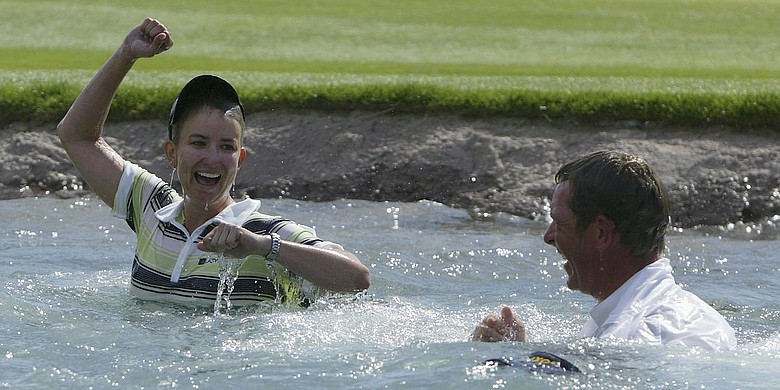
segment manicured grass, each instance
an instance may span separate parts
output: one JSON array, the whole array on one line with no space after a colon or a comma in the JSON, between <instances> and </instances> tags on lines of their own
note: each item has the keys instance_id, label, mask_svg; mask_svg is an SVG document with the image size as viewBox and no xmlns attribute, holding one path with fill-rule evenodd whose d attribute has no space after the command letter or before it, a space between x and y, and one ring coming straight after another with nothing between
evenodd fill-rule
<instances>
[{"instance_id":1,"label":"manicured grass","mask_svg":"<svg viewBox=\"0 0 780 390\"><path fill-rule=\"evenodd\" d=\"M178 88L193 75L205 72L224 74L238 87L249 110L285 107L332 109L394 109L400 111L440 111L484 115L508 115L593 122L626 119L684 125L772 126L780 107L780 30L773 15L780 14L780 1L679 0L675 1L641 0L482 1L444 0L420 1L132 1L7 1L0 2L4 22L0 27L0 121L31 120L51 121L61 117L80 89L118 45L128 30L148 15L159 18L172 30L176 44L169 53L139 62L112 107L112 119L163 118Z\"/></svg>"}]
</instances>

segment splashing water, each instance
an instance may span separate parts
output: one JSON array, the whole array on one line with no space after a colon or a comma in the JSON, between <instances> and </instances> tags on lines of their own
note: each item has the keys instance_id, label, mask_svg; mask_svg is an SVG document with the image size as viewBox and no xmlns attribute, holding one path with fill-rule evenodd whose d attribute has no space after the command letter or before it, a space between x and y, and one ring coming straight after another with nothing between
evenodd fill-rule
<instances>
[{"instance_id":1,"label":"splashing water","mask_svg":"<svg viewBox=\"0 0 780 390\"><path fill-rule=\"evenodd\" d=\"M386 209L387 213L392 215L393 220L393 224L392 229L395 230L399 229L399 222L398 220L400 211L400 207L390 207Z\"/></svg>"},{"instance_id":2,"label":"splashing water","mask_svg":"<svg viewBox=\"0 0 780 390\"><path fill-rule=\"evenodd\" d=\"M408 203L345 200L317 203L286 199L264 199L264 208L304 224L317 219L317 236L334 239L346 248L357 248L359 258L371 269L372 287L361 297L326 295L304 310L281 302L233 307L225 316L225 301L220 301L218 316L212 315L214 300L206 308L137 299L130 292L131 264L136 248L136 234L118 223L98 199L27 198L0 202L0 328L6 335L0 343L0 388L116 388L199 387L252 388L260 380L271 388L412 388L485 389L666 389L673 388L780 389L780 293L778 257L780 250L780 218L746 232L746 225L670 231L667 244L677 280L723 314L737 331L739 343L734 351L682 350L615 340L579 339L577 335L594 304L592 297L566 289L565 261L541 238L548 225L543 221L496 214L491 218L474 218L469 212L428 201ZM476 343L469 340L472 329L486 316L498 312L503 304L510 305L526 323L531 343ZM523 369L486 366L480 362L492 357L525 357L533 351L545 351L563 356L585 372L577 375L532 374ZM236 260L209 253L217 267L225 266L223 295L229 295L227 268L239 269ZM280 280L287 270L273 262ZM399 208L397 230L392 208Z\"/></svg>"},{"instance_id":3,"label":"splashing water","mask_svg":"<svg viewBox=\"0 0 780 390\"><path fill-rule=\"evenodd\" d=\"M220 280L217 289L216 299L214 305L214 315L218 316L222 314L228 315L232 307L230 300L230 295L233 291L234 287L234 283L238 277L238 270L243 263L244 259L238 259L227 257L222 253L216 253L213 256L219 266L219 272Z\"/></svg>"}]
</instances>

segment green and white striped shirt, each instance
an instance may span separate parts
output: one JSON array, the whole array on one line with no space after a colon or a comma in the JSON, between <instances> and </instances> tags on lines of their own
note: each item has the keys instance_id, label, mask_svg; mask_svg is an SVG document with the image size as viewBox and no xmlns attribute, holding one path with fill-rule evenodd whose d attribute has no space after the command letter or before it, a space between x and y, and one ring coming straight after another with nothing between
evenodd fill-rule
<instances>
[{"instance_id":1,"label":"green and white striped shirt","mask_svg":"<svg viewBox=\"0 0 780 390\"><path fill-rule=\"evenodd\" d=\"M113 214L117 217L124 219L137 236L137 246L132 268L131 291L138 298L189 303L194 302L213 303L216 299L217 288L219 281L219 265L214 254L198 250L196 244L220 222L229 222L259 234L277 233L284 240L326 248L342 248L337 244L323 240L317 237L313 229L280 217L260 213L260 201L251 199L236 202L196 229L190 234L184 226L183 199L167 182L134 164L127 162L115 197ZM305 305L313 296L313 286L275 262L267 262L263 256L255 255L246 258L239 270L230 299L234 305L243 305L261 301L274 300L290 304Z\"/></svg>"}]
</instances>

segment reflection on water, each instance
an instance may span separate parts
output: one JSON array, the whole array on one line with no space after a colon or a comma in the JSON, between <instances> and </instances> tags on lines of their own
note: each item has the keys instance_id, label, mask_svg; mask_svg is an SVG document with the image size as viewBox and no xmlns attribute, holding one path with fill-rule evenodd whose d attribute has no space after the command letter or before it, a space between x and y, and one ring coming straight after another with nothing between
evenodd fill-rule
<instances>
[{"instance_id":1,"label":"reflection on water","mask_svg":"<svg viewBox=\"0 0 780 390\"><path fill-rule=\"evenodd\" d=\"M94 200L26 199L0 202L0 326L7 337L0 338L0 386L36 388L178 387L195 388L257 388L259 384L285 388L588 388L778 388L780 375L780 321L777 254L780 248L775 220L761 225L671 231L668 250L678 281L720 310L736 329L740 345L736 351L716 352L653 347L625 341L578 340L575 336L594 302L588 297L566 290L561 258L540 240L546 224L502 215L475 221L464 212L427 201L409 204L344 201L323 203L271 200L262 202L270 211L315 227L321 236L341 243L355 252L372 271L372 287L366 294L325 298L305 310L270 304L238 308L216 316L213 307L194 307L138 301L127 294L135 238L122 221L111 218L109 209ZM526 320L532 343L472 343L467 339L477 321L508 303ZM488 367L480 363L486 359L503 356L523 357L536 350L549 351L573 361L584 373L576 375L546 375L509 367Z\"/></svg>"}]
</instances>

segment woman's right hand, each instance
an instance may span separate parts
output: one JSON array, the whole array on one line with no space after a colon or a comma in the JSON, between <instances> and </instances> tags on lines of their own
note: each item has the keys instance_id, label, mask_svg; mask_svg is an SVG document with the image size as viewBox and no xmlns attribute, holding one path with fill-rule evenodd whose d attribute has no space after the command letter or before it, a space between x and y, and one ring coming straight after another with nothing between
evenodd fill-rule
<instances>
[{"instance_id":1,"label":"woman's right hand","mask_svg":"<svg viewBox=\"0 0 780 390\"><path fill-rule=\"evenodd\" d=\"M123 44L124 50L133 60L140 58L147 58L163 52L171 48L173 44L171 34L164 25L157 20L150 18L146 18L143 22L131 30L125 39Z\"/></svg>"}]
</instances>

